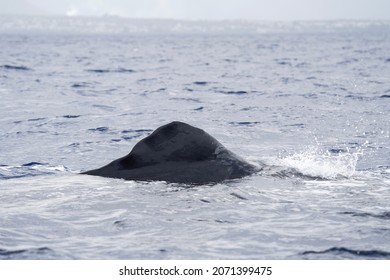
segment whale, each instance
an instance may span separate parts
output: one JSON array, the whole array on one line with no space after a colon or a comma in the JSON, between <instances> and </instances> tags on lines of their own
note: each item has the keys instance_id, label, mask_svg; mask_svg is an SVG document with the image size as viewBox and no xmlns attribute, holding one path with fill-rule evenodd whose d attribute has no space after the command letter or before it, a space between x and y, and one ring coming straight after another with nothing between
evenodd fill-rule
<instances>
[{"instance_id":1,"label":"whale","mask_svg":"<svg viewBox=\"0 0 390 280\"><path fill-rule=\"evenodd\" d=\"M174 121L158 128L135 145L129 154L110 163L100 168L80 173L82 174L138 181L164 181L170 183L180 183L193 185L218 183L227 180L240 178L251 175L261 170L261 168L250 163L226 148L217 140L202 129L195 127L183 122Z\"/></svg>"}]
</instances>

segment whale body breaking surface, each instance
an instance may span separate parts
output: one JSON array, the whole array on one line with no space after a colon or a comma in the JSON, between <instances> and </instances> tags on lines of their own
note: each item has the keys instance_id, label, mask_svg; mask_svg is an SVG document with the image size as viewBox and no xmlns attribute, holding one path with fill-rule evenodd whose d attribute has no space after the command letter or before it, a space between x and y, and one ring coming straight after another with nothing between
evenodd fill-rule
<instances>
[{"instance_id":1,"label":"whale body breaking surface","mask_svg":"<svg viewBox=\"0 0 390 280\"><path fill-rule=\"evenodd\" d=\"M226 180L239 178L250 175L261 169L249 163L224 147L220 142L203 130L192 126L182 122L175 121L158 128L151 134L136 144L130 153L126 156L118 159L98 169L88 171L81 173L83 174L114 178L119 178L127 180L146 181L165 181L171 183L200 184L217 183Z\"/></svg>"}]
</instances>

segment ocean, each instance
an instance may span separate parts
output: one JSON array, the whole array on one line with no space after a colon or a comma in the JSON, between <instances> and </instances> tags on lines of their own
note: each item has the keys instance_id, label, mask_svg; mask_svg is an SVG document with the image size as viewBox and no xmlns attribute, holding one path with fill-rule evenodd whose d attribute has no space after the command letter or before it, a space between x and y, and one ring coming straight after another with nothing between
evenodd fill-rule
<instances>
[{"instance_id":1,"label":"ocean","mask_svg":"<svg viewBox=\"0 0 390 280\"><path fill-rule=\"evenodd\" d=\"M72 17L23 17L1 16L0 24L0 259L390 259L390 21L277 22L144 20L109 17L94 18ZM157 128L172 121L182 121L205 130L232 151L256 165L267 165L262 171L248 177L208 185L192 186L162 182L140 182L81 175L80 172L100 167L129 153L134 145Z\"/></svg>"}]
</instances>

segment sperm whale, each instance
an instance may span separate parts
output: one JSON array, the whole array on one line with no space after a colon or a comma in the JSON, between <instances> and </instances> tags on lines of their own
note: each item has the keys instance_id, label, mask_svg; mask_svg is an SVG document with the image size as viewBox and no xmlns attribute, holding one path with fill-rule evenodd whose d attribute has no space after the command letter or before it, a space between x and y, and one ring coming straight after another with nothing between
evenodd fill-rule
<instances>
[{"instance_id":1,"label":"sperm whale","mask_svg":"<svg viewBox=\"0 0 390 280\"><path fill-rule=\"evenodd\" d=\"M203 130L182 122L175 121L158 128L151 134L136 144L128 155L115 160L108 164L100 168L84 172L81 174L140 181L164 181L172 183L199 184L217 183L225 180L239 178L250 175L260 170L259 167L252 165L223 146L220 142Z\"/></svg>"}]
</instances>

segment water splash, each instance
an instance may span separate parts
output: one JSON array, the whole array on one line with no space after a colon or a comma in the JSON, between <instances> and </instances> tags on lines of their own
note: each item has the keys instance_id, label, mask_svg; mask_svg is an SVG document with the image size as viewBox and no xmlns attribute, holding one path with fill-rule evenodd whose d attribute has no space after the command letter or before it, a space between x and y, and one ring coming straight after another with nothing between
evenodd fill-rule
<instances>
[{"instance_id":1,"label":"water splash","mask_svg":"<svg viewBox=\"0 0 390 280\"><path fill-rule=\"evenodd\" d=\"M349 178L355 174L358 158L363 152L356 152L352 153L348 151L344 153L340 153L334 154L328 151L322 151L317 147L313 147L306 150L306 151L290 154L284 157L278 158L276 161L277 165L293 169L300 174L314 178L333 179L343 177Z\"/></svg>"}]
</instances>

